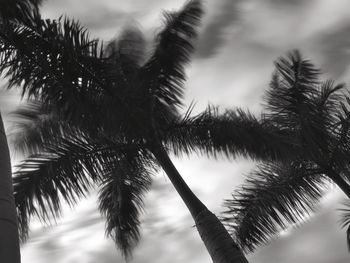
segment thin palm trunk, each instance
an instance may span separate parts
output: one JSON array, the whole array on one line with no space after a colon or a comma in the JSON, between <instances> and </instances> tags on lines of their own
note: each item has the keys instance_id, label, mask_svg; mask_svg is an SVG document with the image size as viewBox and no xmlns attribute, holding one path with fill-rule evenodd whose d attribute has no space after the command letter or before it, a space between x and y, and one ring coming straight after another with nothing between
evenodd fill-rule
<instances>
[{"instance_id":1,"label":"thin palm trunk","mask_svg":"<svg viewBox=\"0 0 350 263\"><path fill-rule=\"evenodd\" d=\"M244 255L235 243L225 228L216 216L208 210L204 204L198 199L185 182L170 159L167 153L161 145L153 149L153 153L164 170L185 204L188 208L195 222L198 231L214 263L246 263L248 262Z\"/></svg>"},{"instance_id":2,"label":"thin palm trunk","mask_svg":"<svg viewBox=\"0 0 350 263\"><path fill-rule=\"evenodd\" d=\"M349 199L350 197L350 185L337 173L333 171L328 171L328 176L342 191L346 194Z\"/></svg>"},{"instance_id":3,"label":"thin palm trunk","mask_svg":"<svg viewBox=\"0 0 350 263\"><path fill-rule=\"evenodd\" d=\"M6 135L5 132L0 112L0 261L3 263L20 263L20 254L19 243L18 228L17 217L13 193L13 189L10 158Z\"/></svg>"}]
</instances>

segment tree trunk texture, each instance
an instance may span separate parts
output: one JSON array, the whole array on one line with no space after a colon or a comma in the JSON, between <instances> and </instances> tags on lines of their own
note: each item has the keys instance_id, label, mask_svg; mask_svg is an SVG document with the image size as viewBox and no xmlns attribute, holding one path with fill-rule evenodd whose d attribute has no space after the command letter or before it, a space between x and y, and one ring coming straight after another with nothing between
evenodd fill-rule
<instances>
[{"instance_id":1,"label":"tree trunk texture","mask_svg":"<svg viewBox=\"0 0 350 263\"><path fill-rule=\"evenodd\" d=\"M229 262L236 263L249 263L239 248L235 243L232 238L216 216L207 209L198 214L195 220L197 229L208 251L212 258L213 262L218 263L224 263Z\"/></svg>"},{"instance_id":2,"label":"tree trunk texture","mask_svg":"<svg viewBox=\"0 0 350 263\"><path fill-rule=\"evenodd\" d=\"M198 199L185 182L170 159L167 153L161 145L153 149L153 153L161 166L164 170L185 204L188 208L195 222L198 231L214 263L247 263L247 260L225 228L217 217L207 209L205 205Z\"/></svg>"},{"instance_id":3,"label":"tree trunk texture","mask_svg":"<svg viewBox=\"0 0 350 263\"><path fill-rule=\"evenodd\" d=\"M20 254L17 216L14 199L13 192L13 188L11 168L11 164L8 145L2 119L0 114L0 263L20 263Z\"/></svg>"}]
</instances>

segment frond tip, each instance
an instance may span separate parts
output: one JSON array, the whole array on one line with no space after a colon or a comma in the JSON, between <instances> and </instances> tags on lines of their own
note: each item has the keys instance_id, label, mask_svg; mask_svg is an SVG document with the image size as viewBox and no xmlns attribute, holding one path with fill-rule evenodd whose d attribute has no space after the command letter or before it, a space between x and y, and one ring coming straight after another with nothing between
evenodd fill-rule
<instances>
[{"instance_id":1,"label":"frond tip","mask_svg":"<svg viewBox=\"0 0 350 263\"><path fill-rule=\"evenodd\" d=\"M346 239L348 247L349 253L350 251L350 203L348 200L345 204L344 202L345 207L341 209L338 210L342 212L343 212L342 217L340 223L341 223L341 227L346 229Z\"/></svg>"},{"instance_id":2,"label":"frond tip","mask_svg":"<svg viewBox=\"0 0 350 263\"><path fill-rule=\"evenodd\" d=\"M106 234L111 237L126 258L130 257L133 249L137 244L140 238L140 212L143 207L143 196L148 189L151 183L151 179L149 173L145 168L143 163L139 160L132 158L124 159L115 160L106 171L105 178L102 183L99 195L99 210L106 219Z\"/></svg>"},{"instance_id":3,"label":"frond tip","mask_svg":"<svg viewBox=\"0 0 350 263\"><path fill-rule=\"evenodd\" d=\"M148 87L152 87L152 92L159 101L164 101L167 105L174 106L182 105L183 86L186 76L184 66L190 61L190 57L194 49L193 43L197 35L197 28L203 13L202 4L200 0L193 0L186 3L182 10L173 13L165 12L165 25L157 37L153 54L143 67L145 81Z\"/></svg>"}]
</instances>

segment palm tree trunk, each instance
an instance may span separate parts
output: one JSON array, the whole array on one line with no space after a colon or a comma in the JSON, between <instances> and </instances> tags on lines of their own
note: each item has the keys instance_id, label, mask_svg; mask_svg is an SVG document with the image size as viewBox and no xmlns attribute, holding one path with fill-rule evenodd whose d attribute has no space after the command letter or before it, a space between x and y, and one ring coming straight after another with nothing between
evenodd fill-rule
<instances>
[{"instance_id":1,"label":"palm tree trunk","mask_svg":"<svg viewBox=\"0 0 350 263\"><path fill-rule=\"evenodd\" d=\"M5 132L0 112L0 261L3 263L20 263L20 256L19 241L18 230L17 215L15 207L13 192L13 187L11 173L11 165L9 151Z\"/></svg>"},{"instance_id":2,"label":"palm tree trunk","mask_svg":"<svg viewBox=\"0 0 350 263\"><path fill-rule=\"evenodd\" d=\"M350 197L350 185L337 173L333 171L328 171L327 175L347 196L349 199Z\"/></svg>"},{"instance_id":3,"label":"palm tree trunk","mask_svg":"<svg viewBox=\"0 0 350 263\"><path fill-rule=\"evenodd\" d=\"M208 210L204 204L198 199L185 182L170 159L167 153L161 144L153 149L153 153L156 158L166 173L185 204L188 208L195 222L198 231L214 263L248 263L248 262L244 255L235 243L225 228L216 216Z\"/></svg>"}]
</instances>

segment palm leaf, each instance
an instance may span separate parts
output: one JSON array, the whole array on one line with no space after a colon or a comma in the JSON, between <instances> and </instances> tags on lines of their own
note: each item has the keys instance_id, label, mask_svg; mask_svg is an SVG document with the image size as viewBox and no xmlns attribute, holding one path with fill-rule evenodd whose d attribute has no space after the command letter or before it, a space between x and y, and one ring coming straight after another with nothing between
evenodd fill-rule
<instances>
[{"instance_id":1,"label":"palm leaf","mask_svg":"<svg viewBox=\"0 0 350 263\"><path fill-rule=\"evenodd\" d=\"M327 80L320 85L320 89L318 95L315 99L315 104L323 122L324 123L329 123L334 124L336 121L337 114L340 104L344 99L340 92L346 90L345 84L339 84L335 85L334 81L330 80Z\"/></svg>"},{"instance_id":2,"label":"palm leaf","mask_svg":"<svg viewBox=\"0 0 350 263\"><path fill-rule=\"evenodd\" d=\"M46 107L41 103L37 101L29 101L25 105L10 113L10 116L15 119L12 120L13 124L11 128L11 132L9 137L12 143L11 144L14 150L27 154L34 154L41 151L46 143L50 141L54 141L57 137L61 138L67 136L70 134L74 134L76 131L71 124L68 124L66 120L60 116L55 107Z\"/></svg>"},{"instance_id":3,"label":"palm leaf","mask_svg":"<svg viewBox=\"0 0 350 263\"><path fill-rule=\"evenodd\" d=\"M38 8L42 2L42 0L0 0L0 19L7 21L15 20L23 22L27 24L31 23L36 13L38 13Z\"/></svg>"},{"instance_id":4,"label":"palm leaf","mask_svg":"<svg viewBox=\"0 0 350 263\"><path fill-rule=\"evenodd\" d=\"M251 114L240 109L232 110L227 110L221 114L218 109L213 107L208 107L204 112L192 117L188 114L183 118L172 123L165 133L165 137L172 150L177 154L183 153L190 154L194 152L216 157L218 153L230 157L243 156L258 160L266 159L269 160L282 160L294 156L295 145L291 136L287 133L278 129L263 119L259 120Z\"/></svg>"},{"instance_id":5,"label":"palm leaf","mask_svg":"<svg viewBox=\"0 0 350 263\"><path fill-rule=\"evenodd\" d=\"M333 124L334 116L332 112L338 98L338 90L342 89L342 85L333 86L333 82L329 81L322 83L318 82L319 70L307 60L302 58L298 51L293 51L287 58L281 57L275 63L276 67L276 71L272 78L269 89L265 98L266 104L265 106L268 111L265 117L276 126L283 130L288 130L298 141L303 150L304 157L316 160L322 160L325 156L329 154L329 146L334 140L329 131Z\"/></svg>"},{"instance_id":6,"label":"palm leaf","mask_svg":"<svg viewBox=\"0 0 350 263\"><path fill-rule=\"evenodd\" d=\"M306 215L312 211L322 195L326 182L325 178L314 165L307 162L293 162L290 164L263 164L249 177L244 185L232 195L232 199L226 200L225 205L227 209L224 220L228 225L241 248L247 251L253 251L256 247L267 242L274 237L282 230L287 228L289 224L297 224L303 221Z\"/></svg>"},{"instance_id":7,"label":"palm leaf","mask_svg":"<svg viewBox=\"0 0 350 263\"><path fill-rule=\"evenodd\" d=\"M30 156L19 165L14 173L14 190L19 220L20 231L23 238L27 235L29 221L32 216L36 215L45 222L50 222L50 218L55 218L60 215L61 208L60 199L62 198L70 205L74 205L79 198L84 197L93 182L99 182L103 173L103 169L102 165L111 158L115 158L122 155L128 150L138 151L140 147L131 147L125 144L119 144L108 141L101 140L97 141L91 138L86 134L78 132L74 135L54 139L46 142L41 153Z\"/></svg>"},{"instance_id":8,"label":"palm leaf","mask_svg":"<svg viewBox=\"0 0 350 263\"><path fill-rule=\"evenodd\" d=\"M196 28L198 25L203 12L201 1L197 0L191 0L179 12L173 13L165 13L165 24L164 28L158 35L153 54L143 67L143 82L146 89L150 89L151 93L156 99L154 112L160 112L155 108L166 106L172 108L182 104L183 88L183 84L185 80L185 71L184 66L189 62L191 53L193 52L193 41L197 35Z\"/></svg>"},{"instance_id":9,"label":"palm leaf","mask_svg":"<svg viewBox=\"0 0 350 263\"><path fill-rule=\"evenodd\" d=\"M126 258L130 257L132 250L138 243L140 236L140 213L143 207L143 198L151 183L150 170L146 169L150 162L137 154L129 152L121 158L116 159L112 159L108 162L103 164L104 168L104 178L102 182L99 197L99 207L101 212L106 218L106 232L108 236L112 237L123 254Z\"/></svg>"},{"instance_id":10,"label":"palm leaf","mask_svg":"<svg viewBox=\"0 0 350 263\"><path fill-rule=\"evenodd\" d=\"M8 80L8 88L15 86L22 86L23 95L27 94L29 98L35 98L47 104L54 103L62 110L72 115L80 108L94 107L91 98L95 100L99 98L98 94L100 91L102 82L100 72L101 65L100 58L101 54L96 40L90 40L86 30L77 22L66 19L54 20L44 20L37 18L35 26L31 27L19 23L14 23L0 27L0 72L4 72Z\"/></svg>"},{"instance_id":11,"label":"palm leaf","mask_svg":"<svg viewBox=\"0 0 350 263\"><path fill-rule=\"evenodd\" d=\"M55 218L60 215L61 208L60 199L62 198L70 205L76 204L77 199L86 195L92 181L97 180L99 173L99 168L98 163L93 160L92 155L96 153L93 146L90 144L80 135L75 138L65 139L50 145L46 144L46 152L33 155L28 158L18 165L13 177L14 187L14 193L19 219L19 228L23 239L25 239L28 232L28 226L30 219L34 214L45 222L50 222L51 217Z\"/></svg>"},{"instance_id":12,"label":"palm leaf","mask_svg":"<svg viewBox=\"0 0 350 263\"><path fill-rule=\"evenodd\" d=\"M350 104L350 99L349 95L344 95L339 101L339 106L333 111L334 119L334 124L331 131L335 138L333 143L330 148L330 152L329 156L330 160L329 162L339 171L349 180L350 178L349 156L350 152L350 112L349 108Z\"/></svg>"},{"instance_id":13,"label":"palm leaf","mask_svg":"<svg viewBox=\"0 0 350 263\"><path fill-rule=\"evenodd\" d=\"M316 90L315 87L318 83L318 70L307 60L303 59L298 51L291 52L287 58L281 57L275 62L276 70L270 83L270 88L266 93L265 99L266 103L265 106L269 113L270 119L284 128L293 128L293 125L299 125L293 129L300 127L300 124L299 116L311 109L313 104L312 99L315 95Z\"/></svg>"},{"instance_id":14,"label":"palm leaf","mask_svg":"<svg viewBox=\"0 0 350 263\"><path fill-rule=\"evenodd\" d=\"M265 106L269 113L268 115L272 121L283 128L294 129L301 129L300 125L305 125L309 120L300 119L300 117L305 117L307 112L314 110L312 97L313 99L315 97L318 73L318 70L307 60L303 60L299 52L295 51L286 58L282 57L275 62L276 70L273 76L270 84L270 88L266 93L265 99L266 103Z\"/></svg>"},{"instance_id":15,"label":"palm leaf","mask_svg":"<svg viewBox=\"0 0 350 263\"><path fill-rule=\"evenodd\" d=\"M341 209L339 209L342 213L343 211L342 217L340 223L341 221L341 227L347 229L346 232L346 238L349 252L350 250L350 212L349 205L350 205L348 201L344 204L345 207Z\"/></svg>"}]
</instances>

